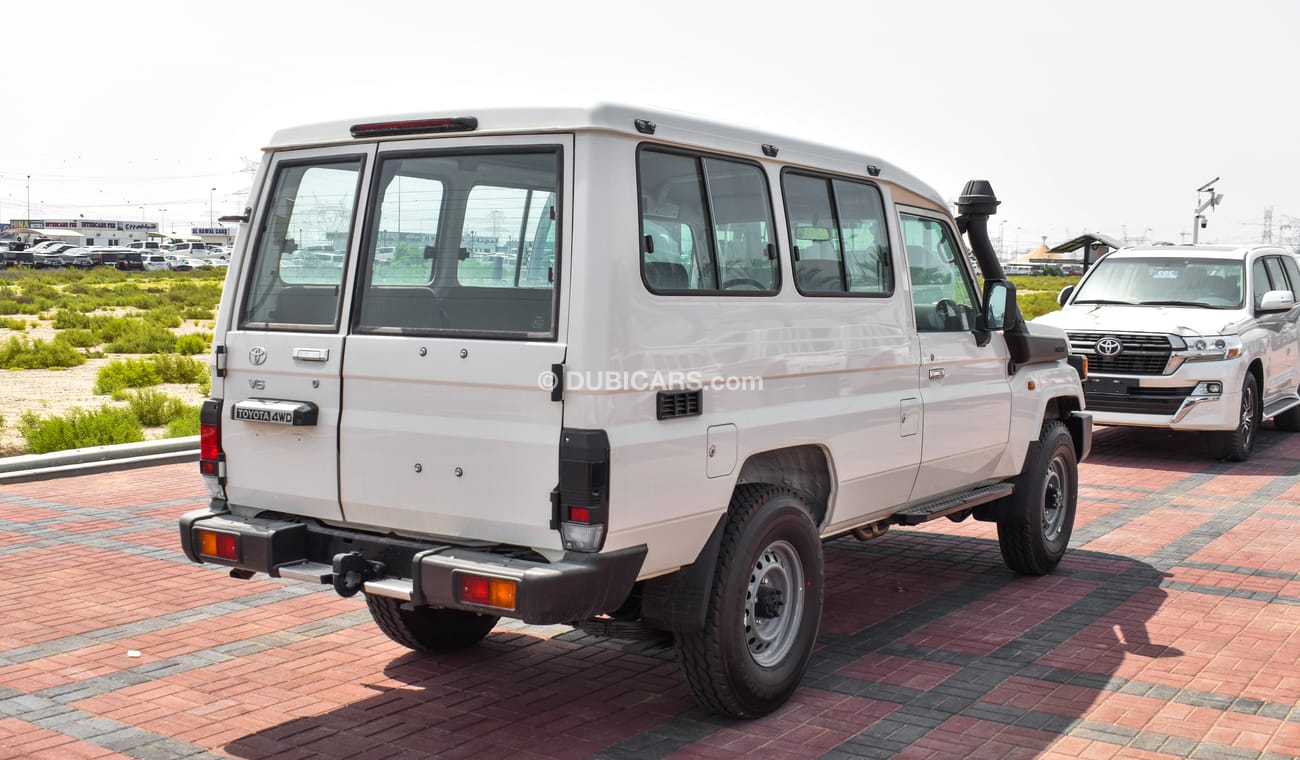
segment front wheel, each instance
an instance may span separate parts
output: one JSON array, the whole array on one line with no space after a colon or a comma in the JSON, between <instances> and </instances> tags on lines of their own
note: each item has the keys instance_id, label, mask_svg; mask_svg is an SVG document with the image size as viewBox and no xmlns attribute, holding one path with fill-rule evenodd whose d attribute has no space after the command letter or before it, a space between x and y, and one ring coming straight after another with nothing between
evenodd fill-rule
<instances>
[{"instance_id":1,"label":"front wheel","mask_svg":"<svg viewBox=\"0 0 1300 760\"><path fill-rule=\"evenodd\" d=\"M1238 409L1238 426L1230 431L1216 431L1207 433L1210 452L1214 458L1224 460L1237 462L1246 461L1252 453L1262 415L1262 405L1259 393L1258 383L1254 375L1248 372L1243 382L1241 393L1241 403Z\"/></svg>"},{"instance_id":2,"label":"front wheel","mask_svg":"<svg viewBox=\"0 0 1300 760\"><path fill-rule=\"evenodd\" d=\"M736 488L722 541L703 632L676 635L676 649L687 681L696 700L706 708L738 718L755 718L770 713L785 703L798 686L811 655L819 627L822 609L823 565L821 541L805 501L788 488L747 483Z\"/></svg>"},{"instance_id":3,"label":"front wheel","mask_svg":"<svg viewBox=\"0 0 1300 760\"><path fill-rule=\"evenodd\" d=\"M374 623L393 641L414 650L435 654L464 648L476 643L488 635L499 620L498 616L484 615L460 610L426 607L403 608L403 602L387 597L365 594L366 601Z\"/></svg>"},{"instance_id":4,"label":"front wheel","mask_svg":"<svg viewBox=\"0 0 1300 760\"><path fill-rule=\"evenodd\" d=\"M1015 572L1028 575L1044 575L1052 571L1063 558L1072 532L1077 506L1078 483L1076 454L1073 440L1064 424L1056 420L1049 420L1044 423L1038 442L1031 446L1012 495L1007 498L1004 516L997 524L999 544L1005 564Z\"/></svg>"}]
</instances>

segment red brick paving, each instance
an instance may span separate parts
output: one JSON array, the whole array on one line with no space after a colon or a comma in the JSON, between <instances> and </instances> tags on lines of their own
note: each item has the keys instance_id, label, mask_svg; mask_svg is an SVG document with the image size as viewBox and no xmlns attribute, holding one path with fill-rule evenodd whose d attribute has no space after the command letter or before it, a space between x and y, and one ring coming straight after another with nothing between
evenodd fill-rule
<instances>
[{"instance_id":1,"label":"red brick paving","mask_svg":"<svg viewBox=\"0 0 1300 760\"><path fill-rule=\"evenodd\" d=\"M1183 436L1099 430L1093 461L1081 469L1081 507L1072 550L1055 576L1025 580L1000 571L995 525L941 521L862 544L843 539L827 545L826 606L818 657L841 657L772 716L748 723L716 719L694 708L668 650L603 642L550 628L502 628L473 650L439 658L423 658L389 642L362 615L364 604L325 592L283 597L286 584L261 577L246 582L182 561L175 539L175 517L205 502L193 465L177 465L0 487L0 711L1 757L147 757L128 748L123 754L35 723L48 718L18 698L47 700L83 685L93 693L68 699L67 707L171 742L168 750L245 758L515 757L520 758L638 757L643 752L678 758L877 756L883 746L906 758L1158 758L1258 753L1300 757L1300 521L1300 439L1265 430L1261 450L1244 466L1207 461ZM985 686L962 680L969 668L1060 629L1059 643ZM924 729L909 729L910 700L975 693L961 714L939 712ZM242 643L261 649L214 662L197 659ZM134 631L160 615L189 612L195 619ZM1013 724L1018 718L1065 720L1056 731ZM47 655L5 658L25 647L54 647ZM877 634L910 615L916 622L895 635ZM1234 699L1255 700L1261 712L1224 707ZM255 606L211 607L216 603L262 598ZM118 632L109 641L82 640L107 628ZM147 676L141 683L113 682L128 672ZM1160 570L1151 563L1164 555L1176 558ZM1099 602L1096 615L1068 629Z\"/></svg>"}]
</instances>

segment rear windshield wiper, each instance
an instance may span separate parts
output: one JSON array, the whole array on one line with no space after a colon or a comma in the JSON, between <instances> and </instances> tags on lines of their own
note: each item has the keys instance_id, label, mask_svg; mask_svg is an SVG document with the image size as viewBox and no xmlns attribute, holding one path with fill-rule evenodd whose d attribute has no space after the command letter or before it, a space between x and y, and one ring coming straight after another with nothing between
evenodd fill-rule
<instances>
[{"instance_id":1,"label":"rear windshield wiper","mask_svg":"<svg viewBox=\"0 0 1300 760\"><path fill-rule=\"evenodd\" d=\"M1176 300L1159 300L1155 301L1143 301L1138 305L1171 306L1182 306L1206 308L1216 308L1213 306L1203 302Z\"/></svg>"}]
</instances>

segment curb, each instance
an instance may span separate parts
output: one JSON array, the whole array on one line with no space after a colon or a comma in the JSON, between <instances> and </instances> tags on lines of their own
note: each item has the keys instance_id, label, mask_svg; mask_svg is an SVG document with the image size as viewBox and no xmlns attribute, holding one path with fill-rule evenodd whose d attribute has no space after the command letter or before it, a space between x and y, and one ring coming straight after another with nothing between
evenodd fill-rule
<instances>
[{"instance_id":1,"label":"curb","mask_svg":"<svg viewBox=\"0 0 1300 760\"><path fill-rule=\"evenodd\" d=\"M0 485L45 480L76 475L82 475L198 460L199 456L199 436L188 436L179 438L76 449L33 455L25 455L0 459Z\"/></svg>"}]
</instances>

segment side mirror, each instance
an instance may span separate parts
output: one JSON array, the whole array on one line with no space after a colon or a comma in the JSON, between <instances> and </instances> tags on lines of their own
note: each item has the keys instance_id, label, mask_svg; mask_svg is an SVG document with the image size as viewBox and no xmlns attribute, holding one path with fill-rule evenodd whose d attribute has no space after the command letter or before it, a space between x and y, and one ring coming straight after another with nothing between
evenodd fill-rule
<instances>
[{"instance_id":1,"label":"side mirror","mask_svg":"<svg viewBox=\"0 0 1300 760\"><path fill-rule=\"evenodd\" d=\"M1007 321L1007 303L1015 297L1014 285L1005 280L989 280L985 282L983 304L983 311L980 317L980 328L989 331L996 331L1005 329Z\"/></svg>"},{"instance_id":2,"label":"side mirror","mask_svg":"<svg viewBox=\"0 0 1300 760\"><path fill-rule=\"evenodd\" d=\"M1273 290L1265 293L1261 301L1258 311L1262 312L1275 311L1283 311L1291 309L1295 306L1295 297L1291 291L1279 290Z\"/></svg>"},{"instance_id":3,"label":"side mirror","mask_svg":"<svg viewBox=\"0 0 1300 760\"><path fill-rule=\"evenodd\" d=\"M1075 287L1074 285L1067 285L1059 292L1057 300L1059 305L1063 307L1066 303L1074 291Z\"/></svg>"}]
</instances>

